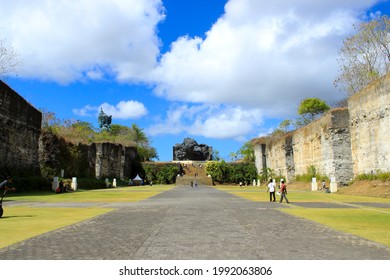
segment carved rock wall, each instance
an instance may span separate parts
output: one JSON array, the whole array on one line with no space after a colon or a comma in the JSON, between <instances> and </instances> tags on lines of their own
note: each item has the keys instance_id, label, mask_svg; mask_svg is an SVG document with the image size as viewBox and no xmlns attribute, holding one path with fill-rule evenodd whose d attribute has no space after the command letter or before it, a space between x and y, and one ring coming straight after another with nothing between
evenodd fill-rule
<instances>
[{"instance_id":1,"label":"carved rock wall","mask_svg":"<svg viewBox=\"0 0 390 280\"><path fill-rule=\"evenodd\" d=\"M390 74L372 84L348 99L348 109L337 109L330 112L310 124L279 139L267 137L251 140L255 145L256 166L260 172L265 167L269 167L278 172L289 180L293 179L295 175L307 173L307 166L314 165L319 172L330 177L335 176L338 183L348 183L350 179L360 174L380 171L385 172L390 172Z\"/></svg>"},{"instance_id":2,"label":"carved rock wall","mask_svg":"<svg viewBox=\"0 0 390 280\"><path fill-rule=\"evenodd\" d=\"M0 81L0 160L0 171L3 173L24 175L39 175L38 150L38 146L41 126L42 114L8 86L4 82Z\"/></svg>"},{"instance_id":3,"label":"carved rock wall","mask_svg":"<svg viewBox=\"0 0 390 280\"><path fill-rule=\"evenodd\" d=\"M390 172L390 81L390 73L386 77L372 84L357 94L351 97L348 101L348 105L350 113L350 124L352 149L353 169L355 174L369 173L379 171Z\"/></svg>"},{"instance_id":4,"label":"carved rock wall","mask_svg":"<svg viewBox=\"0 0 390 280\"><path fill-rule=\"evenodd\" d=\"M43 176L58 176L63 168L66 177L79 177L102 178L106 177L123 179L132 178L132 167L137 155L136 147L125 147L119 144L109 143L93 143L89 145L81 144L76 145L72 143L67 142L63 139L49 132L44 132L41 137L39 155L40 153L40 164Z\"/></svg>"},{"instance_id":5,"label":"carved rock wall","mask_svg":"<svg viewBox=\"0 0 390 280\"><path fill-rule=\"evenodd\" d=\"M176 144L173 148L173 161L190 160L200 161L211 160L212 158L212 147L209 146L204 144L199 144L193 139L189 138L185 138L181 144Z\"/></svg>"},{"instance_id":6,"label":"carved rock wall","mask_svg":"<svg viewBox=\"0 0 390 280\"><path fill-rule=\"evenodd\" d=\"M317 171L329 177L336 177L337 182L346 183L353 177L351 162L351 156L349 126L348 122L349 118L347 109L338 109L327 113L321 118L302 128L277 139L269 137L262 138L254 141L255 145L256 166L259 171L264 167L268 167L275 170L276 174L284 177L289 181L293 180L296 175L301 175L307 173L308 166L315 166Z\"/></svg>"}]
</instances>

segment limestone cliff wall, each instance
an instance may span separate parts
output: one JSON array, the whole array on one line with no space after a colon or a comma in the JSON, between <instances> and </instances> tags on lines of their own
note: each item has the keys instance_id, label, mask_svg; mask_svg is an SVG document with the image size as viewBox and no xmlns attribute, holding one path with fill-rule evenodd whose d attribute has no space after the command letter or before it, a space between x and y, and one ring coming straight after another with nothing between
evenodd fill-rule
<instances>
[{"instance_id":1,"label":"limestone cliff wall","mask_svg":"<svg viewBox=\"0 0 390 280\"><path fill-rule=\"evenodd\" d=\"M389 134L390 128L390 73L386 77L372 84L357 94L351 97L348 102L350 117L351 145L352 149L353 169L355 174L369 173L379 171L390 172L390 138Z\"/></svg>"},{"instance_id":2,"label":"limestone cliff wall","mask_svg":"<svg viewBox=\"0 0 390 280\"><path fill-rule=\"evenodd\" d=\"M63 168L66 177L79 177L102 178L107 177L125 179L133 177L132 170L137 154L136 148L132 147L125 147L119 144L109 143L92 143L88 145L84 144L75 144L67 142L62 138L59 138L55 135L49 132L43 132L41 136L39 153L40 155L40 164L43 176L58 176Z\"/></svg>"},{"instance_id":3,"label":"limestone cliff wall","mask_svg":"<svg viewBox=\"0 0 390 280\"><path fill-rule=\"evenodd\" d=\"M282 176L289 181L293 180L296 175L301 175L307 173L308 166L315 166L317 171L322 174L332 177L334 176L338 182L347 183L353 176L351 161L351 156L349 126L349 117L347 109L337 109L329 112L321 118L298 130L279 137L265 137L254 141L255 145L256 166L259 171L265 167L273 169L278 176Z\"/></svg>"},{"instance_id":4,"label":"limestone cliff wall","mask_svg":"<svg viewBox=\"0 0 390 280\"><path fill-rule=\"evenodd\" d=\"M252 140L255 149L256 163L259 172L265 167L271 168L289 180L293 179L295 175L307 173L307 167L311 165L315 166L319 172L330 177L334 176L339 183L346 183L354 177L360 174L380 171L385 172L390 172L390 139L389 135L390 123L390 73L388 75L367 87L360 92L348 99L348 109L336 109L326 114L321 118L302 128L280 138L266 137Z\"/></svg>"},{"instance_id":5,"label":"limestone cliff wall","mask_svg":"<svg viewBox=\"0 0 390 280\"><path fill-rule=\"evenodd\" d=\"M4 82L0 81L0 160L0 172L13 175L14 174L39 175L38 150L38 146L41 126L42 114L8 86Z\"/></svg>"}]
</instances>

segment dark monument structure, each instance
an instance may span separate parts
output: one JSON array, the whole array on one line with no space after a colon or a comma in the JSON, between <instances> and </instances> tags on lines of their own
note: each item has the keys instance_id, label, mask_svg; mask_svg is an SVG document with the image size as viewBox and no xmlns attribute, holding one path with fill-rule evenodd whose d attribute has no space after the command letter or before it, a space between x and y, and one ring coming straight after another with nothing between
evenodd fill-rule
<instances>
[{"instance_id":1,"label":"dark monument structure","mask_svg":"<svg viewBox=\"0 0 390 280\"><path fill-rule=\"evenodd\" d=\"M199 144L193 139L189 138L185 138L182 144L176 144L173 148L173 161L190 160L201 161L212 160L212 147L209 146L204 144Z\"/></svg>"}]
</instances>

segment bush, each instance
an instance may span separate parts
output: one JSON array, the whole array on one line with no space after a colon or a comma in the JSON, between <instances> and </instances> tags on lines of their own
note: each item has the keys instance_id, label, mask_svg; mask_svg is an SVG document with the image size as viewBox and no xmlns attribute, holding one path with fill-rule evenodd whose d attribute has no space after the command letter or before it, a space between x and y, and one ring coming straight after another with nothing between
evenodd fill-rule
<instances>
[{"instance_id":1,"label":"bush","mask_svg":"<svg viewBox=\"0 0 390 280\"><path fill-rule=\"evenodd\" d=\"M51 188L51 182L48 180L42 177L34 176L24 177L20 177L14 176L16 177L13 177L12 187L15 187L17 192L32 191L37 191L50 190Z\"/></svg>"},{"instance_id":2,"label":"bush","mask_svg":"<svg viewBox=\"0 0 390 280\"><path fill-rule=\"evenodd\" d=\"M375 173L363 174L359 174L356 178L355 180L360 181L365 181L379 180L384 182L386 181L390 181L390 172L384 172L378 171Z\"/></svg>"},{"instance_id":3,"label":"bush","mask_svg":"<svg viewBox=\"0 0 390 280\"><path fill-rule=\"evenodd\" d=\"M295 181L304 182L311 182L313 177L317 179L317 182L325 180L325 181L329 181L329 179L328 177L317 172L317 170L315 166L313 165L311 165L307 167L307 172L303 174L297 175L295 177Z\"/></svg>"}]
</instances>

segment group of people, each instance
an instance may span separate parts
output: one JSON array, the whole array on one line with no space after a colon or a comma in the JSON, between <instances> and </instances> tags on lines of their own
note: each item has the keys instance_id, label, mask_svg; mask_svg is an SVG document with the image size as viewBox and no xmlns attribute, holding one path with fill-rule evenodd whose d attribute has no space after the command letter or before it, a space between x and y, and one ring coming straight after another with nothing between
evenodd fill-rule
<instances>
[{"instance_id":1,"label":"group of people","mask_svg":"<svg viewBox=\"0 0 390 280\"><path fill-rule=\"evenodd\" d=\"M267 187L268 187L267 193L268 191L270 195L270 202L275 202L276 200L275 192L276 190L276 186L272 179L271 178ZM284 198L288 204L289 202L289 201L287 197L287 187L283 179L281 180L280 191L280 199L279 203L280 203L284 202L283 201Z\"/></svg>"}]
</instances>

